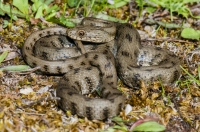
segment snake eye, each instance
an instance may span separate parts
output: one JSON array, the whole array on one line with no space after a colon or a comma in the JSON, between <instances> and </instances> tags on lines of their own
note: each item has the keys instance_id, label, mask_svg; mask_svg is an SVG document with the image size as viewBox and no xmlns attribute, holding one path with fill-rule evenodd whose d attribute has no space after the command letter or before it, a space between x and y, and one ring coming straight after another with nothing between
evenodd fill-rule
<instances>
[{"instance_id":1,"label":"snake eye","mask_svg":"<svg viewBox=\"0 0 200 132\"><path fill-rule=\"evenodd\" d=\"M85 31L83 30L79 30L78 33L79 36L82 37L85 35Z\"/></svg>"}]
</instances>

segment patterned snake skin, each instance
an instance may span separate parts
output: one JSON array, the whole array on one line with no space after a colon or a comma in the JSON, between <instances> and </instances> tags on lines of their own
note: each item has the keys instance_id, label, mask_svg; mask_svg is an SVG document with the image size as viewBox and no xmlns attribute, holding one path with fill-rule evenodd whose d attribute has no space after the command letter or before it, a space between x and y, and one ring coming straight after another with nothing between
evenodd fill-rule
<instances>
[{"instance_id":1,"label":"patterned snake skin","mask_svg":"<svg viewBox=\"0 0 200 132\"><path fill-rule=\"evenodd\" d=\"M81 117L86 117L90 119L95 119L102 120L119 114L124 105L125 98L121 92L116 89L117 85L117 76L128 86L134 88L140 86L142 80L146 83L150 82L159 78L163 84L172 84L180 75L180 61L174 54L164 49L152 47L147 47L141 46L140 36L135 28L130 24L126 23L124 24L116 23L100 19L92 18L85 18L80 25L74 28L70 29L59 27L53 27L35 32L28 37L23 47L22 53L25 60L31 67L39 66L41 71L45 73L56 74L65 74L58 84L56 92L58 97L60 97L59 106L64 110L71 110L72 114L76 114ZM83 95L88 94L96 91L97 89L100 97L101 98L93 98ZM81 41L84 45L77 43ZM74 44L73 40L78 42Z\"/></svg>"}]
</instances>

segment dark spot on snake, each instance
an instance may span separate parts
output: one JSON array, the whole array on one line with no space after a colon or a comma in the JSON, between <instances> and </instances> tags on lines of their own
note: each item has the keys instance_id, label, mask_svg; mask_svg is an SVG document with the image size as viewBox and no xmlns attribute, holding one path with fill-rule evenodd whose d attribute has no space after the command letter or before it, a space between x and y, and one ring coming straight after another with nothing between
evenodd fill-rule
<instances>
[{"instance_id":1,"label":"dark spot on snake","mask_svg":"<svg viewBox=\"0 0 200 132\"><path fill-rule=\"evenodd\" d=\"M41 34L40 32L39 37L42 37L42 33Z\"/></svg>"},{"instance_id":2,"label":"dark spot on snake","mask_svg":"<svg viewBox=\"0 0 200 132\"><path fill-rule=\"evenodd\" d=\"M44 37L49 38L53 35L48 35Z\"/></svg>"},{"instance_id":3,"label":"dark spot on snake","mask_svg":"<svg viewBox=\"0 0 200 132\"><path fill-rule=\"evenodd\" d=\"M137 32L135 35L136 37L137 42L138 40L139 46L141 44L140 40L141 42L140 36Z\"/></svg>"},{"instance_id":4,"label":"dark spot on snake","mask_svg":"<svg viewBox=\"0 0 200 132\"><path fill-rule=\"evenodd\" d=\"M71 89L77 90L75 86L73 85L72 84Z\"/></svg>"},{"instance_id":5,"label":"dark spot on snake","mask_svg":"<svg viewBox=\"0 0 200 132\"><path fill-rule=\"evenodd\" d=\"M108 54L108 50L104 50L103 53L104 54Z\"/></svg>"},{"instance_id":6,"label":"dark spot on snake","mask_svg":"<svg viewBox=\"0 0 200 132\"><path fill-rule=\"evenodd\" d=\"M157 53L154 57L154 58L158 58L162 56L161 55L160 52L158 55Z\"/></svg>"},{"instance_id":7,"label":"dark spot on snake","mask_svg":"<svg viewBox=\"0 0 200 132\"><path fill-rule=\"evenodd\" d=\"M161 50L163 48L159 47L155 47L156 50Z\"/></svg>"},{"instance_id":8,"label":"dark spot on snake","mask_svg":"<svg viewBox=\"0 0 200 132\"><path fill-rule=\"evenodd\" d=\"M27 55L25 53L23 56L24 60L27 60Z\"/></svg>"},{"instance_id":9,"label":"dark spot on snake","mask_svg":"<svg viewBox=\"0 0 200 132\"><path fill-rule=\"evenodd\" d=\"M33 41L36 42L38 40L35 38L33 38Z\"/></svg>"},{"instance_id":10,"label":"dark spot on snake","mask_svg":"<svg viewBox=\"0 0 200 132\"><path fill-rule=\"evenodd\" d=\"M107 88L103 87L101 89L102 94L103 92L103 91Z\"/></svg>"},{"instance_id":11,"label":"dark spot on snake","mask_svg":"<svg viewBox=\"0 0 200 132\"><path fill-rule=\"evenodd\" d=\"M108 45L106 45L106 49L109 49L111 47Z\"/></svg>"},{"instance_id":12,"label":"dark spot on snake","mask_svg":"<svg viewBox=\"0 0 200 132\"><path fill-rule=\"evenodd\" d=\"M44 65L43 67L46 72L47 72L49 67L47 66L49 65Z\"/></svg>"},{"instance_id":13,"label":"dark spot on snake","mask_svg":"<svg viewBox=\"0 0 200 132\"><path fill-rule=\"evenodd\" d=\"M169 53L169 56L173 57L177 57L175 54L171 53Z\"/></svg>"},{"instance_id":14,"label":"dark spot on snake","mask_svg":"<svg viewBox=\"0 0 200 132\"><path fill-rule=\"evenodd\" d=\"M47 57L48 53L43 51L41 56L45 59L49 58Z\"/></svg>"},{"instance_id":15,"label":"dark spot on snake","mask_svg":"<svg viewBox=\"0 0 200 132\"><path fill-rule=\"evenodd\" d=\"M147 55L148 51L144 51L144 55Z\"/></svg>"},{"instance_id":16,"label":"dark spot on snake","mask_svg":"<svg viewBox=\"0 0 200 132\"><path fill-rule=\"evenodd\" d=\"M134 54L134 56L137 57L138 55L138 53L135 49Z\"/></svg>"},{"instance_id":17,"label":"dark spot on snake","mask_svg":"<svg viewBox=\"0 0 200 132\"><path fill-rule=\"evenodd\" d=\"M95 50L99 47L96 45L92 45L92 46L91 50Z\"/></svg>"},{"instance_id":18,"label":"dark spot on snake","mask_svg":"<svg viewBox=\"0 0 200 132\"><path fill-rule=\"evenodd\" d=\"M32 61L32 66L35 67L37 66L37 63L33 62Z\"/></svg>"},{"instance_id":19,"label":"dark spot on snake","mask_svg":"<svg viewBox=\"0 0 200 132\"><path fill-rule=\"evenodd\" d=\"M136 81L140 80L139 77L140 79L140 75L138 74L133 74L133 79L135 83Z\"/></svg>"},{"instance_id":20,"label":"dark spot on snake","mask_svg":"<svg viewBox=\"0 0 200 132\"><path fill-rule=\"evenodd\" d=\"M57 47L55 43L53 42L55 41L50 41L51 45L55 47Z\"/></svg>"},{"instance_id":21,"label":"dark spot on snake","mask_svg":"<svg viewBox=\"0 0 200 132\"><path fill-rule=\"evenodd\" d=\"M85 58L88 58L88 53L86 53L84 54Z\"/></svg>"},{"instance_id":22,"label":"dark spot on snake","mask_svg":"<svg viewBox=\"0 0 200 132\"><path fill-rule=\"evenodd\" d=\"M62 45L64 43L63 39L59 37L58 36L58 40Z\"/></svg>"},{"instance_id":23,"label":"dark spot on snake","mask_svg":"<svg viewBox=\"0 0 200 132\"><path fill-rule=\"evenodd\" d=\"M171 61L173 67L174 66L177 64L173 61Z\"/></svg>"},{"instance_id":24,"label":"dark spot on snake","mask_svg":"<svg viewBox=\"0 0 200 132\"><path fill-rule=\"evenodd\" d=\"M61 67L57 66L56 68L58 73L63 73L61 71Z\"/></svg>"},{"instance_id":25,"label":"dark spot on snake","mask_svg":"<svg viewBox=\"0 0 200 132\"><path fill-rule=\"evenodd\" d=\"M126 51L122 51L121 53L124 57L125 56L129 57L130 54Z\"/></svg>"},{"instance_id":26,"label":"dark spot on snake","mask_svg":"<svg viewBox=\"0 0 200 132\"><path fill-rule=\"evenodd\" d=\"M71 96L76 93L72 92L68 92L67 94Z\"/></svg>"},{"instance_id":27,"label":"dark spot on snake","mask_svg":"<svg viewBox=\"0 0 200 132\"><path fill-rule=\"evenodd\" d=\"M102 23L107 25L110 24L108 21L103 21Z\"/></svg>"},{"instance_id":28,"label":"dark spot on snake","mask_svg":"<svg viewBox=\"0 0 200 132\"><path fill-rule=\"evenodd\" d=\"M69 82L69 77L68 79L65 75L63 78L65 81Z\"/></svg>"},{"instance_id":29,"label":"dark spot on snake","mask_svg":"<svg viewBox=\"0 0 200 132\"><path fill-rule=\"evenodd\" d=\"M114 95L121 96L123 94L119 92L111 94ZM113 89L115 89L114 87Z\"/></svg>"},{"instance_id":30,"label":"dark spot on snake","mask_svg":"<svg viewBox=\"0 0 200 132\"><path fill-rule=\"evenodd\" d=\"M98 57L98 55L94 54L96 55L92 58L96 60Z\"/></svg>"},{"instance_id":31,"label":"dark spot on snake","mask_svg":"<svg viewBox=\"0 0 200 132\"><path fill-rule=\"evenodd\" d=\"M132 42L132 36L131 38L130 34L126 34L125 38L126 37L127 40L128 38L129 42Z\"/></svg>"},{"instance_id":32,"label":"dark spot on snake","mask_svg":"<svg viewBox=\"0 0 200 132\"><path fill-rule=\"evenodd\" d=\"M27 45L26 48L25 46L26 50L30 50L30 49Z\"/></svg>"},{"instance_id":33,"label":"dark spot on snake","mask_svg":"<svg viewBox=\"0 0 200 132\"><path fill-rule=\"evenodd\" d=\"M103 114L105 119L107 119L109 115L109 110L106 106L103 110Z\"/></svg>"},{"instance_id":34,"label":"dark spot on snake","mask_svg":"<svg viewBox=\"0 0 200 132\"><path fill-rule=\"evenodd\" d=\"M167 59L165 59L161 61L160 64L165 63L169 60Z\"/></svg>"},{"instance_id":35,"label":"dark spot on snake","mask_svg":"<svg viewBox=\"0 0 200 132\"><path fill-rule=\"evenodd\" d=\"M92 91L93 89L93 85L90 78L89 77L85 77L86 83L87 83L89 87L89 91Z\"/></svg>"},{"instance_id":36,"label":"dark spot on snake","mask_svg":"<svg viewBox=\"0 0 200 132\"><path fill-rule=\"evenodd\" d=\"M59 33L62 34L62 31L60 29Z\"/></svg>"},{"instance_id":37,"label":"dark spot on snake","mask_svg":"<svg viewBox=\"0 0 200 132\"><path fill-rule=\"evenodd\" d=\"M106 60L108 61L112 59L112 57L110 56L106 56Z\"/></svg>"},{"instance_id":38,"label":"dark spot on snake","mask_svg":"<svg viewBox=\"0 0 200 132\"><path fill-rule=\"evenodd\" d=\"M132 68L128 66L127 67L128 70L132 70Z\"/></svg>"},{"instance_id":39,"label":"dark spot on snake","mask_svg":"<svg viewBox=\"0 0 200 132\"><path fill-rule=\"evenodd\" d=\"M118 111L121 111L122 109L122 104L121 102L118 106Z\"/></svg>"},{"instance_id":40,"label":"dark spot on snake","mask_svg":"<svg viewBox=\"0 0 200 132\"><path fill-rule=\"evenodd\" d=\"M79 82L77 81L73 82L79 87L77 88L81 88L81 86Z\"/></svg>"},{"instance_id":41,"label":"dark spot on snake","mask_svg":"<svg viewBox=\"0 0 200 132\"><path fill-rule=\"evenodd\" d=\"M175 81L179 78L180 74L178 70L175 70L173 76L174 74L173 81Z\"/></svg>"},{"instance_id":42,"label":"dark spot on snake","mask_svg":"<svg viewBox=\"0 0 200 132\"><path fill-rule=\"evenodd\" d=\"M108 98L111 93L109 90L109 92L105 92L104 90L103 96L104 98Z\"/></svg>"},{"instance_id":43,"label":"dark spot on snake","mask_svg":"<svg viewBox=\"0 0 200 132\"><path fill-rule=\"evenodd\" d=\"M73 57L72 59L74 60L78 60L79 57Z\"/></svg>"},{"instance_id":44,"label":"dark spot on snake","mask_svg":"<svg viewBox=\"0 0 200 132\"><path fill-rule=\"evenodd\" d=\"M75 68L74 70L74 74L75 74L79 73L80 69L81 68Z\"/></svg>"},{"instance_id":45,"label":"dark spot on snake","mask_svg":"<svg viewBox=\"0 0 200 132\"><path fill-rule=\"evenodd\" d=\"M71 111L73 115L77 113L77 105L75 103L71 102Z\"/></svg>"},{"instance_id":46,"label":"dark spot on snake","mask_svg":"<svg viewBox=\"0 0 200 132\"><path fill-rule=\"evenodd\" d=\"M47 31L47 33L49 36L51 32L49 31Z\"/></svg>"},{"instance_id":47,"label":"dark spot on snake","mask_svg":"<svg viewBox=\"0 0 200 132\"><path fill-rule=\"evenodd\" d=\"M110 86L114 84L114 82L109 82L108 85L110 85Z\"/></svg>"},{"instance_id":48,"label":"dark spot on snake","mask_svg":"<svg viewBox=\"0 0 200 132\"><path fill-rule=\"evenodd\" d=\"M58 32L54 32L54 35L58 34L56 33Z\"/></svg>"},{"instance_id":49,"label":"dark spot on snake","mask_svg":"<svg viewBox=\"0 0 200 132\"><path fill-rule=\"evenodd\" d=\"M84 100L87 101L91 101L92 99L93 98L84 97Z\"/></svg>"},{"instance_id":50,"label":"dark spot on snake","mask_svg":"<svg viewBox=\"0 0 200 132\"><path fill-rule=\"evenodd\" d=\"M110 68L111 66L111 62L107 62L109 63L105 64L104 68L105 66L105 70L106 68Z\"/></svg>"},{"instance_id":51,"label":"dark spot on snake","mask_svg":"<svg viewBox=\"0 0 200 132\"><path fill-rule=\"evenodd\" d=\"M131 67L133 68L140 69L142 67L140 66L136 66L138 65Z\"/></svg>"},{"instance_id":52,"label":"dark spot on snake","mask_svg":"<svg viewBox=\"0 0 200 132\"><path fill-rule=\"evenodd\" d=\"M154 70L152 69L147 69L144 71L152 72Z\"/></svg>"},{"instance_id":53,"label":"dark spot on snake","mask_svg":"<svg viewBox=\"0 0 200 132\"><path fill-rule=\"evenodd\" d=\"M85 62L82 61L80 65L86 65Z\"/></svg>"},{"instance_id":54,"label":"dark spot on snake","mask_svg":"<svg viewBox=\"0 0 200 132\"><path fill-rule=\"evenodd\" d=\"M86 114L88 119L91 120L92 118L92 107L86 107Z\"/></svg>"},{"instance_id":55,"label":"dark spot on snake","mask_svg":"<svg viewBox=\"0 0 200 132\"><path fill-rule=\"evenodd\" d=\"M32 53L33 53L35 57L36 54L36 50L35 45L32 49Z\"/></svg>"},{"instance_id":56,"label":"dark spot on snake","mask_svg":"<svg viewBox=\"0 0 200 132\"><path fill-rule=\"evenodd\" d=\"M87 67L86 70L88 70L88 71L93 69L91 68L93 67Z\"/></svg>"},{"instance_id":57,"label":"dark spot on snake","mask_svg":"<svg viewBox=\"0 0 200 132\"><path fill-rule=\"evenodd\" d=\"M69 67L68 65L69 69L73 69L74 68L73 65L69 65Z\"/></svg>"},{"instance_id":58,"label":"dark spot on snake","mask_svg":"<svg viewBox=\"0 0 200 132\"><path fill-rule=\"evenodd\" d=\"M114 103L114 99L109 99L110 102Z\"/></svg>"},{"instance_id":59,"label":"dark spot on snake","mask_svg":"<svg viewBox=\"0 0 200 132\"><path fill-rule=\"evenodd\" d=\"M113 75L108 75L110 76L106 76L106 78L113 78Z\"/></svg>"},{"instance_id":60,"label":"dark spot on snake","mask_svg":"<svg viewBox=\"0 0 200 132\"><path fill-rule=\"evenodd\" d=\"M164 67L159 67L165 69L169 69L174 66L162 66Z\"/></svg>"}]
</instances>

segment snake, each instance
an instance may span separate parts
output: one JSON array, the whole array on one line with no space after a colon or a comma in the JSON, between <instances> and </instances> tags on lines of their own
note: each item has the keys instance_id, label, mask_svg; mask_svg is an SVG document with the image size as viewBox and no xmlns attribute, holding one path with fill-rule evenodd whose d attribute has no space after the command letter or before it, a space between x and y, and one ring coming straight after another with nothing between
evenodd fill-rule
<instances>
[{"instance_id":1,"label":"snake","mask_svg":"<svg viewBox=\"0 0 200 132\"><path fill-rule=\"evenodd\" d=\"M125 105L125 97L120 90L117 89L117 85L118 77L128 88L139 88L142 82L148 83L160 79L164 85L174 84L172 83L177 80L181 73L180 66L180 60L175 54L165 49L159 47L141 46L141 39L137 30L131 24L114 22L97 18L88 17L83 19L81 23L73 28L58 27L52 27L34 32L27 38L22 48L22 55L27 64L33 67L38 66L43 73L50 74L61 74L63 76L57 84L56 96L60 98L58 102L59 107L65 111L71 110L72 114L76 114L81 117L86 117L90 119L104 120L111 117L118 115ZM91 93L95 93L98 96L92 97Z\"/></svg>"}]
</instances>

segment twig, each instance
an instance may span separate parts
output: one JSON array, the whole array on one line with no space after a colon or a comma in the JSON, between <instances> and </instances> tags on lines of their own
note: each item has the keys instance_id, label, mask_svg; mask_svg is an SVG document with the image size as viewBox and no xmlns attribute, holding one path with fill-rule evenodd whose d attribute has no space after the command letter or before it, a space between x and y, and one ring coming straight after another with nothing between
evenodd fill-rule
<instances>
[{"instance_id":1,"label":"twig","mask_svg":"<svg viewBox=\"0 0 200 132\"><path fill-rule=\"evenodd\" d=\"M161 38L157 39L153 38L149 38L145 39L142 39L142 41L163 41L174 42L187 43L193 43L191 42L190 42L178 39L172 38L174 39L166 38Z\"/></svg>"}]
</instances>

